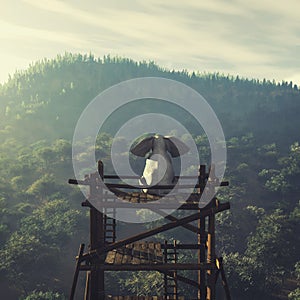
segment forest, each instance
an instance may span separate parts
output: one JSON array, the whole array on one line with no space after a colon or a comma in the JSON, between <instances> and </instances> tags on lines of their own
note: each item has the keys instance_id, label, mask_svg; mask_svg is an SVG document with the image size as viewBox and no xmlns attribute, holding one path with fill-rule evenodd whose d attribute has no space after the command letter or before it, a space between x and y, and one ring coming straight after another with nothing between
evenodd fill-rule
<instances>
[{"instance_id":1,"label":"forest","mask_svg":"<svg viewBox=\"0 0 300 300\"><path fill-rule=\"evenodd\" d=\"M299 257L300 241L300 134L300 89L291 82L250 79L232 75L171 70L164 69L152 62L137 62L130 59L106 56L97 59L91 54L76 54L66 53L51 60L45 59L32 64L25 71L17 71L0 88L0 292L1 299L39 300L68 299L75 265L75 258L80 242L88 244L89 218L87 209L81 206L84 197L78 188L68 184L68 179L74 177L72 162L72 139L77 120L88 103L102 91L117 83L133 78L150 76L167 78L184 83L204 96L217 115L223 128L227 146L227 165L224 179L230 182L229 187L220 189L217 196L220 201L230 201L231 209L217 215L217 253L224 258L224 267L233 299L300 299L300 261ZM154 272L118 273L109 272L107 278L108 292L112 294L129 295L157 295L162 293L160 275ZM114 172L110 162L110 150L115 132L123 120L117 116L113 116L97 137L97 158L104 161L108 173ZM209 164L209 150L206 137L191 118L183 116L184 124L189 128L202 158ZM178 229L158 236L161 241L174 235L179 242L188 238L185 231ZM138 107L128 105L120 113L128 119L140 112ZM119 223L120 228L124 235L135 228L132 224ZM189 299L190 292L189 287L183 285L180 293ZM84 287L84 275L79 282L78 300ZM221 285L217 299L223 299ZM164 112L164 108L154 105L154 109ZM168 111L169 115L176 116L176 111ZM144 110L150 110L146 103Z\"/></svg>"}]
</instances>

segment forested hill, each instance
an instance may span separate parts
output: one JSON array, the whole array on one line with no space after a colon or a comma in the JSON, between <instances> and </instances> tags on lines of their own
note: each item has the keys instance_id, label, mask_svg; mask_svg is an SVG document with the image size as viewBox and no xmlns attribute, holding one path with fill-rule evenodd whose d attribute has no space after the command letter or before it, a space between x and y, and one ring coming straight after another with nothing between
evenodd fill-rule
<instances>
[{"instance_id":1,"label":"forested hill","mask_svg":"<svg viewBox=\"0 0 300 300\"><path fill-rule=\"evenodd\" d=\"M300 134L300 90L290 82L277 83L266 80L246 79L235 76L166 70L151 62L135 62L129 59L105 57L96 60L92 55L66 54L53 60L43 60L32 65L25 71L17 72L4 84L0 86L0 294L3 299L41 300L68 299L74 267L74 260L80 242L88 243L88 218L86 209L80 206L84 196L77 189L67 184L67 180L74 177L72 166L72 137L78 118L88 103L103 90L115 84L128 79L147 76L164 77L182 82L196 90L205 97L216 113L223 127L227 144L228 157L225 178L230 181L230 187L220 189L218 196L219 201L230 201L232 209L217 215L217 254L223 257L226 273L233 299L300 299L300 289L296 287L300 279L300 263L299 258L300 238L299 234L300 218ZM116 273L108 272L107 293L114 295L163 295L162 275L154 272ZM192 134L202 159L209 164L209 151L206 136L189 116L183 115L159 104L158 111L180 119ZM114 133L123 120L118 115L112 117L97 138L96 156L104 160L109 172L113 171L110 165L110 150ZM189 244L194 237L182 229L158 235L158 240L173 239ZM128 232L144 229L140 223L138 228L118 222L121 237L125 237ZM139 107L132 105L121 110L121 116L129 118L140 113ZM194 299L195 295L190 287L183 285L178 292L187 299ZM182 262L190 262L194 252L181 257ZM184 276L196 280L196 272L185 272ZM81 293L85 280L81 276L78 287ZM223 292L219 286L218 293L220 300ZM84 154L79 158L85 160ZM155 107L156 102L150 99Z\"/></svg>"},{"instance_id":2,"label":"forested hill","mask_svg":"<svg viewBox=\"0 0 300 300\"><path fill-rule=\"evenodd\" d=\"M8 136L14 136L31 142L40 138L54 139L62 137L68 139L72 137L74 126L84 107L100 92L112 85L127 79L146 76L164 77L183 82L196 90L203 95L216 112L223 126L227 138L251 132L256 138L266 142L276 142L281 145L289 144L297 140L299 123L298 113L300 109L300 91L290 83L284 82L276 84L267 80L261 81L217 74L190 74L184 71L172 71L163 69L153 63L142 62L138 63L128 59L111 58L107 56L102 59L96 59L91 55L77 55L67 54L52 60L45 60L34 64L24 71L18 72L0 88L1 138Z\"/></svg>"}]
</instances>

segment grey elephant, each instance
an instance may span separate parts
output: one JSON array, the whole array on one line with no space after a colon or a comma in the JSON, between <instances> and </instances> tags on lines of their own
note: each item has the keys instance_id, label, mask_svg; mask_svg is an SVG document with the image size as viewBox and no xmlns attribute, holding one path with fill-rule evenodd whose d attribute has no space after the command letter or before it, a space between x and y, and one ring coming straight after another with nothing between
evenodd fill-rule
<instances>
[{"instance_id":1,"label":"grey elephant","mask_svg":"<svg viewBox=\"0 0 300 300\"><path fill-rule=\"evenodd\" d=\"M145 166L142 177L140 178L139 182L141 186L146 185L170 185L174 186L176 183L174 170L171 157L177 157L186 153L189 151L189 147L184 143L177 138L169 136L163 136L158 134L153 136L145 138L136 145L129 150L135 155L144 157L148 154L146 161ZM158 189L160 190L152 189L142 189L146 193L162 194L166 194L171 190L167 189Z\"/></svg>"}]
</instances>

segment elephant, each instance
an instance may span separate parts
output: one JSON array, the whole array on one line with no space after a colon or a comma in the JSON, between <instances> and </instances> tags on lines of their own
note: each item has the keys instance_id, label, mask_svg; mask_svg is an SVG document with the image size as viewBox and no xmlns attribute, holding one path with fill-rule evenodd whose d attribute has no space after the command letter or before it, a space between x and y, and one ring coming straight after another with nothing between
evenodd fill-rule
<instances>
[{"instance_id":1,"label":"elephant","mask_svg":"<svg viewBox=\"0 0 300 300\"><path fill-rule=\"evenodd\" d=\"M144 138L144 139L130 149L131 153L137 156L147 157L142 177L140 178L139 183L141 186L145 185L149 185L153 186L158 185L168 185L175 186L176 183L174 170L171 157L177 157L186 153L189 151L189 147L184 143L175 137L156 134L152 136ZM170 192L170 189L148 189L143 189L143 193L162 194L166 194Z\"/></svg>"}]
</instances>

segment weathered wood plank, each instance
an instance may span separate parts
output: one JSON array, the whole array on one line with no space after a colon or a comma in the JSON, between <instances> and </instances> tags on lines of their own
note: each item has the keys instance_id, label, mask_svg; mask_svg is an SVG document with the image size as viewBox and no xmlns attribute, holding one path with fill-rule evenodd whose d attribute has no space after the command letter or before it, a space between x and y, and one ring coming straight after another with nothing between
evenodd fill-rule
<instances>
[{"instance_id":1,"label":"weathered wood plank","mask_svg":"<svg viewBox=\"0 0 300 300\"><path fill-rule=\"evenodd\" d=\"M162 254L161 244L152 242L142 241L143 242L138 242L126 245L125 247L114 250L109 251L106 258L105 263L110 264L149 264L162 263L163 259Z\"/></svg>"},{"instance_id":2,"label":"weathered wood plank","mask_svg":"<svg viewBox=\"0 0 300 300\"><path fill-rule=\"evenodd\" d=\"M155 246L156 252L157 262L162 263L163 261L163 252L161 246L161 244L160 243L156 243Z\"/></svg>"},{"instance_id":3,"label":"weathered wood plank","mask_svg":"<svg viewBox=\"0 0 300 300\"><path fill-rule=\"evenodd\" d=\"M124 255L122 260L122 264L130 264L132 261L132 250L133 246L132 244L128 244L124 249Z\"/></svg>"},{"instance_id":4,"label":"weathered wood plank","mask_svg":"<svg viewBox=\"0 0 300 300\"><path fill-rule=\"evenodd\" d=\"M123 256L123 249L121 248L119 249L117 249L116 253L115 260L114 264L122 264Z\"/></svg>"},{"instance_id":5,"label":"weathered wood plank","mask_svg":"<svg viewBox=\"0 0 300 300\"><path fill-rule=\"evenodd\" d=\"M148 247L147 242L141 242L140 247L140 254L141 264L145 264L149 263L148 257L147 250Z\"/></svg>"},{"instance_id":6,"label":"weathered wood plank","mask_svg":"<svg viewBox=\"0 0 300 300\"><path fill-rule=\"evenodd\" d=\"M107 254L106 258L105 263L112 264L114 263L116 254L116 250L111 250L113 251L109 251Z\"/></svg>"},{"instance_id":7,"label":"weathered wood plank","mask_svg":"<svg viewBox=\"0 0 300 300\"><path fill-rule=\"evenodd\" d=\"M140 264L140 247L139 243L134 243L133 246L133 253L132 264Z\"/></svg>"}]
</instances>

